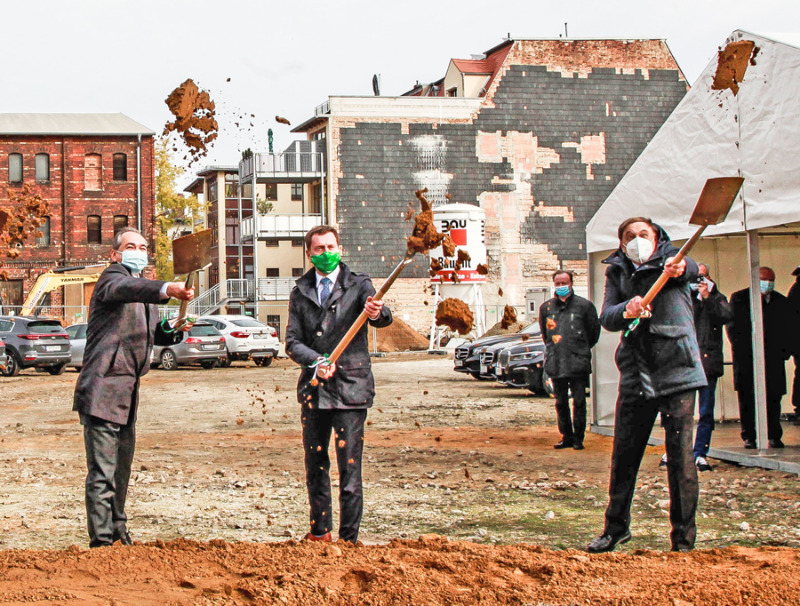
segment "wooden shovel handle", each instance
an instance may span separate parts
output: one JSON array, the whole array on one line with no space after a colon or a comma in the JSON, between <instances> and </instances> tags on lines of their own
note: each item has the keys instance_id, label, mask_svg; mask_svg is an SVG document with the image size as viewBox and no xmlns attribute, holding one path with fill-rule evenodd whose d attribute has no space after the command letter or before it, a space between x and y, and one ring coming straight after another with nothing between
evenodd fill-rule
<instances>
[{"instance_id":1,"label":"wooden shovel handle","mask_svg":"<svg viewBox=\"0 0 800 606\"><path fill-rule=\"evenodd\" d=\"M176 319L174 329L176 330L182 327L185 323L185 319L187 314L188 306L188 300L182 300L180 304L178 316ZM188 274L184 285L187 290L193 285L195 273L197 272L193 271Z\"/></svg>"}]
</instances>

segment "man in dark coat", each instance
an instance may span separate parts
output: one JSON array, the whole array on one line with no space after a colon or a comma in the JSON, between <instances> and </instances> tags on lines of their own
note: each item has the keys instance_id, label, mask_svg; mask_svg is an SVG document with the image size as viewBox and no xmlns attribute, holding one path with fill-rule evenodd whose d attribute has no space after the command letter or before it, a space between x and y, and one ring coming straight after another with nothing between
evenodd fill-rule
<instances>
[{"instance_id":1,"label":"man in dark coat","mask_svg":"<svg viewBox=\"0 0 800 606\"><path fill-rule=\"evenodd\" d=\"M697 425L694 447L695 463L699 471L710 471L711 467L706 459L710 445L711 436L714 426L715 395L718 378L723 375L723 347L722 340L723 328L733 317L733 311L725 295L721 293L709 275L708 267L704 264L699 264L699 280L690 286L695 293L692 299L694 318L699 349L708 386L698 389L698 399L699 419Z\"/></svg>"},{"instance_id":2,"label":"man in dark coat","mask_svg":"<svg viewBox=\"0 0 800 606\"><path fill-rule=\"evenodd\" d=\"M582 451L586 424L586 390L591 370L591 349L598 341L601 328L595 307L592 302L574 294L572 273L566 270L558 270L553 275L556 296L546 302L540 307L539 322L541 333L546 346L544 370L553 382L559 430L561 434L561 441L554 445L555 449L572 448ZM572 393L574 415L570 416L569 399L570 389Z\"/></svg>"},{"instance_id":3,"label":"man in dark coat","mask_svg":"<svg viewBox=\"0 0 800 606\"><path fill-rule=\"evenodd\" d=\"M678 252L662 229L646 218L634 217L623 222L618 229L620 248L607 258L606 287L600 322L608 331L624 331L616 352L616 361L620 374L619 392L616 410L608 505L603 533L588 545L588 551L594 553L611 551L619 544L630 540L630 512L637 474L656 416L660 412L665 431L670 498L671 546L673 550L687 551L693 548L696 535L695 515L698 497L697 471L692 454L692 437L695 391L706 384L694 329L689 283L697 279L697 264L688 258L674 264L673 259ZM631 320L624 316L641 317L643 311L642 298L663 272L669 279L651 304L651 318L641 318L634 330L630 330Z\"/></svg>"},{"instance_id":4,"label":"man in dark coat","mask_svg":"<svg viewBox=\"0 0 800 606\"><path fill-rule=\"evenodd\" d=\"M123 228L114 237L110 265L100 276L91 299L83 364L75 389L73 410L78 412L83 426L88 471L85 488L85 496L90 547L110 545L118 540L125 544L131 543L126 523L125 503L135 444L135 425L139 396L140 378L150 370L150 355L154 341L164 345L174 342L175 334L168 334L160 323L157 304L172 297L187 300L193 297L193 289L185 289L183 284L144 279L140 275L147 263L147 244L145 238L134 228Z\"/></svg>"},{"instance_id":5,"label":"man in dark coat","mask_svg":"<svg viewBox=\"0 0 800 606\"><path fill-rule=\"evenodd\" d=\"M784 448L780 420L782 396L786 393L786 380L785 363L792 351L793 311L787 297L774 290L775 273L770 267L760 267L760 280L763 326L766 391L767 432L770 448ZM731 305L733 309L733 320L727 327L733 355L734 387L737 392L740 413L741 433L745 448L757 449L755 423L754 366L752 346L753 332L750 307L750 288L734 292L731 297Z\"/></svg>"},{"instance_id":6,"label":"man in dark coat","mask_svg":"<svg viewBox=\"0 0 800 606\"><path fill-rule=\"evenodd\" d=\"M800 265L791 272L796 278L787 295L787 298L793 310L794 325L793 330L792 345L792 354L795 367L792 388L792 404L794 411L794 420L795 424L800 424Z\"/></svg>"},{"instance_id":7,"label":"man in dark coat","mask_svg":"<svg viewBox=\"0 0 800 606\"><path fill-rule=\"evenodd\" d=\"M328 446L333 431L340 480L339 495L340 511L339 538L353 543L357 542L363 507L361 465L367 409L372 406L375 388L368 348L368 327L364 324L336 362L329 364L326 359L362 312L366 312L369 324L378 328L388 326L393 321L390 310L372 297L376 292L368 276L352 272L340 261L341 251L337 230L329 226L323 225L311 229L305 236L306 255L314 268L298 279L290 297L289 317L286 334L286 350L289 357L304 367L298 382L298 400L300 404L307 487L310 506L310 531L304 539L331 541L332 515Z\"/></svg>"}]
</instances>

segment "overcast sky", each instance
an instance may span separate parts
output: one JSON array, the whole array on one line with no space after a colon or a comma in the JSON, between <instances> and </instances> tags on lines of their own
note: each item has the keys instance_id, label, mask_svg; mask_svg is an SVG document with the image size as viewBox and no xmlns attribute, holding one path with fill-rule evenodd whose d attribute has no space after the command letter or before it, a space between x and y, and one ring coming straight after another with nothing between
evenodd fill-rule
<instances>
[{"instance_id":1,"label":"overcast sky","mask_svg":"<svg viewBox=\"0 0 800 606\"><path fill-rule=\"evenodd\" d=\"M450 58L467 58L490 49L510 34L512 38L559 37L567 24L569 38L664 38L691 84L735 28L758 33L800 31L800 3L796 0L660 0L564 0L546 3L534 0L409 0L390 2L356 0L283 2L199 0L34 0L27 2L5 2L2 15L5 59L0 75L0 112L121 112L159 133L171 116L163 99L186 78L192 78L215 99L222 133L208 157L192 168L208 164L236 165L243 148L266 152L268 127L275 131L275 151L281 151L295 138L288 127L274 121L276 114L288 118L294 126L313 116L314 108L332 95L372 95L372 74L380 74L382 95L400 95L419 81L430 82L443 76Z\"/></svg>"}]
</instances>

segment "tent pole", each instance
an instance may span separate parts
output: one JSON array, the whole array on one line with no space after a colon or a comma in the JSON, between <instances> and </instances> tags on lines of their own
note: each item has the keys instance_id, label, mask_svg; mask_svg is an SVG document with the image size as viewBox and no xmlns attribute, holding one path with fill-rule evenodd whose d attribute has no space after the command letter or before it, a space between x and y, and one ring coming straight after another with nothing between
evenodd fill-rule
<instances>
[{"instance_id":1,"label":"tent pole","mask_svg":"<svg viewBox=\"0 0 800 606\"><path fill-rule=\"evenodd\" d=\"M757 230L747 230L747 243L750 274L750 301L752 336L753 366L754 380L754 395L756 418L756 442L759 449L765 449L767 445L766 381L764 343L764 332L762 310L762 298L760 292L760 250Z\"/></svg>"}]
</instances>

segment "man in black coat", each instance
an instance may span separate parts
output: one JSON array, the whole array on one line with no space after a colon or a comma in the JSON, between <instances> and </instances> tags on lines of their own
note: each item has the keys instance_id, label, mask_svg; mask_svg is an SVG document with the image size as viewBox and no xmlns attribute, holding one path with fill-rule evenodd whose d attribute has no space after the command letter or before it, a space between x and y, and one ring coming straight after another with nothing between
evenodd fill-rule
<instances>
[{"instance_id":1,"label":"man in black coat","mask_svg":"<svg viewBox=\"0 0 800 606\"><path fill-rule=\"evenodd\" d=\"M714 426L715 395L718 378L723 375L723 348L722 337L724 325L733 319L733 311L725 295L721 293L709 275L708 267L704 264L699 264L699 280L690 286L695 293L692 299L694 318L699 348L707 385L698 389L698 399L699 419L697 425L694 447L695 463L699 471L710 471L711 467L706 459Z\"/></svg>"},{"instance_id":2,"label":"man in black coat","mask_svg":"<svg viewBox=\"0 0 800 606\"><path fill-rule=\"evenodd\" d=\"M372 406L375 389L368 348L368 329L365 323L336 362L329 364L324 356L331 353L362 311L366 312L369 324L378 328L388 326L393 321L390 310L372 297L376 292L368 276L352 272L340 261L341 251L337 230L329 226L323 225L311 229L305 236L306 255L314 268L298 279L290 297L289 317L286 334L286 350L289 357L304 367L298 382L298 400L300 404L307 487L310 506L310 531L304 538L308 540L331 541L332 519L329 447L330 436L333 431L340 480L339 495L340 511L339 538L353 543L357 542L363 507L361 465L367 409Z\"/></svg>"},{"instance_id":3,"label":"man in black coat","mask_svg":"<svg viewBox=\"0 0 800 606\"><path fill-rule=\"evenodd\" d=\"M697 471L692 454L692 437L695 391L706 384L695 334L688 283L697 279L697 265L688 257L676 264L672 261L678 251L670 242L665 232L647 218L635 217L623 222L617 231L621 247L607 258L606 287L600 322L606 330L623 332L616 354L616 361L620 374L619 392L616 410L608 505L603 533L586 547L592 553L611 551L619 544L630 540L630 512L638 471L656 416L660 413L665 430L670 498L671 550L689 551L693 548L696 535L695 516L698 498ZM639 317L643 313L642 298L664 272L669 279L651 304L651 318L641 318L634 330L630 329L631 321L624 314Z\"/></svg>"},{"instance_id":4,"label":"man in black coat","mask_svg":"<svg viewBox=\"0 0 800 606\"><path fill-rule=\"evenodd\" d=\"M794 409L795 424L800 424L800 265L792 273L796 278L787 295L787 298L793 310L793 314L794 321L792 343L793 341L792 353L795 365L792 389L792 405Z\"/></svg>"},{"instance_id":5,"label":"man in black coat","mask_svg":"<svg viewBox=\"0 0 800 606\"><path fill-rule=\"evenodd\" d=\"M770 448L784 448L780 420L782 396L786 393L786 382L785 363L792 351L793 311L787 297L774 290L775 273L770 267L760 267L760 280L763 327L766 388L767 433ZM750 307L750 288L734 292L731 297L731 305L733 309L733 320L727 327L733 355L734 385L738 395L742 439L746 449L757 449L755 424L754 367L752 344L753 332Z\"/></svg>"},{"instance_id":6,"label":"man in black coat","mask_svg":"<svg viewBox=\"0 0 800 606\"><path fill-rule=\"evenodd\" d=\"M559 430L562 438L553 448L560 449L572 447L576 450L582 450L586 424L586 390L591 370L591 349L598 341L601 328L594 303L574 294L572 271L558 270L553 275L556 296L546 302L540 307L539 322L541 333L546 347L544 369L553 382ZM570 389L572 393L574 415L570 416L569 397Z\"/></svg>"},{"instance_id":7,"label":"man in black coat","mask_svg":"<svg viewBox=\"0 0 800 606\"><path fill-rule=\"evenodd\" d=\"M125 544L131 543L126 523L125 504L135 444L135 426L139 397L140 378L150 370L150 356L153 344L170 344L175 341L175 334L167 333L159 320L157 304L172 297L190 301L195 289L185 289L183 283L171 283L143 278L141 274L148 262L146 240L135 228L123 228L114 237L110 264L99 277L91 299L83 364L75 389L73 410L78 412L83 426L88 471L85 488L85 496L90 547L107 546L118 540ZM188 330L192 324L188 324L181 330Z\"/></svg>"}]
</instances>

